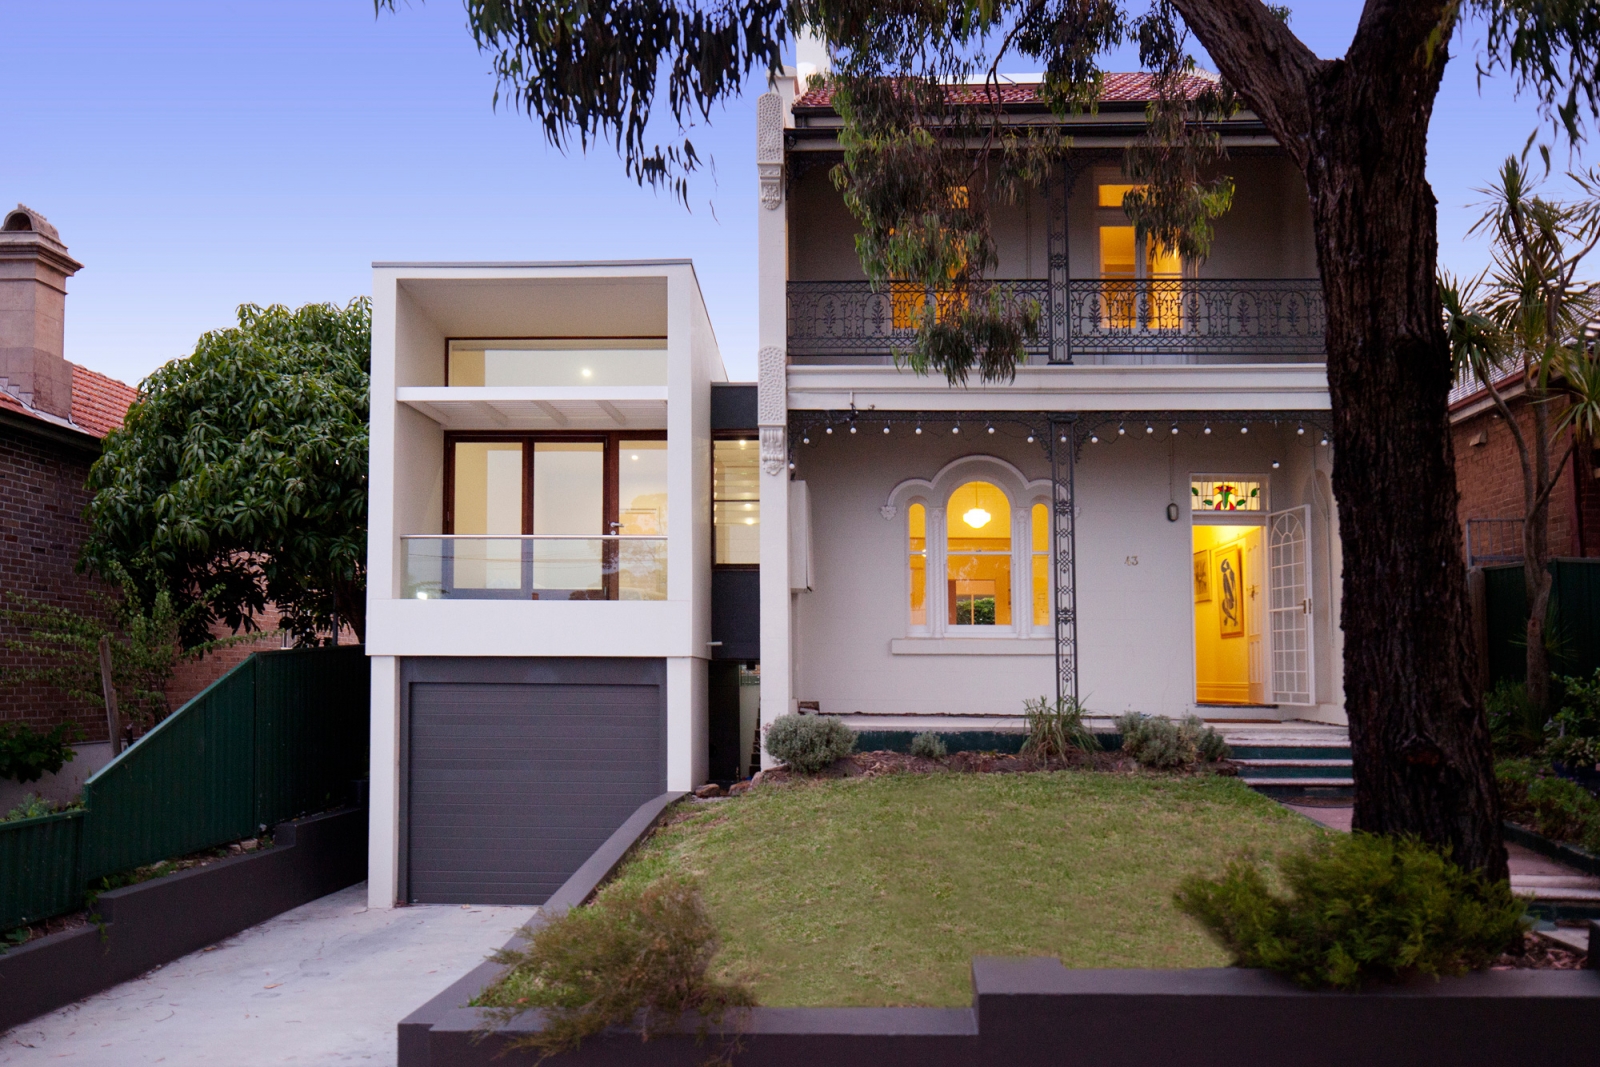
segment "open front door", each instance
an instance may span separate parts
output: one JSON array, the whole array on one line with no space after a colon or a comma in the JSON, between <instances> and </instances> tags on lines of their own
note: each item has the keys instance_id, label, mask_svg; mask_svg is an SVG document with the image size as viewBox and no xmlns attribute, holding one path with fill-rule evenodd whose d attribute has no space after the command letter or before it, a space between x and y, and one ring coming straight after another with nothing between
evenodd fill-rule
<instances>
[{"instance_id":1,"label":"open front door","mask_svg":"<svg viewBox=\"0 0 1600 1067\"><path fill-rule=\"evenodd\" d=\"M1244 539L1244 604L1248 665L1248 703L1262 706L1271 702L1270 697L1264 637L1263 610L1266 604L1266 585L1261 533L1260 529L1252 529Z\"/></svg>"},{"instance_id":2,"label":"open front door","mask_svg":"<svg viewBox=\"0 0 1600 1067\"><path fill-rule=\"evenodd\" d=\"M1268 585L1271 652L1271 680L1273 703L1305 706L1314 703L1313 680L1312 607L1310 587L1310 507L1306 505L1272 513L1267 519Z\"/></svg>"}]
</instances>

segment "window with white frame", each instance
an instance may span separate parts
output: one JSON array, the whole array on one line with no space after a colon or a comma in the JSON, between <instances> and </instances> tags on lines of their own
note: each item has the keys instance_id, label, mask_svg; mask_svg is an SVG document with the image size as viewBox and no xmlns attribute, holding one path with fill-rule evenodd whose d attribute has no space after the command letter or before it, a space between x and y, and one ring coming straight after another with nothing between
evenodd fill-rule
<instances>
[{"instance_id":1,"label":"window with white frame","mask_svg":"<svg viewBox=\"0 0 1600 1067\"><path fill-rule=\"evenodd\" d=\"M904 502L908 623L908 635L931 637L1044 636L1049 629L1051 593L1049 511L1037 484L1016 478L982 477L985 472L975 468L968 477L939 478L943 484L919 483L928 490Z\"/></svg>"}]
</instances>

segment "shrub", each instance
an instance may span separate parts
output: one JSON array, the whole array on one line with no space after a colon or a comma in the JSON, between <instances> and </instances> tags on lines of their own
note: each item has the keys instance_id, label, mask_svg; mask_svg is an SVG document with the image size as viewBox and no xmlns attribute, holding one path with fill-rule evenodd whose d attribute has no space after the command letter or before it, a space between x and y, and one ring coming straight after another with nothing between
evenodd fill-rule
<instances>
[{"instance_id":1,"label":"shrub","mask_svg":"<svg viewBox=\"0 0 1600 1067\"><path fill-rule=\"evenodd\" d=\"M1544 739L1545 717L1529 703L1524 683L1503 680L1483 697L1494 752L1498 755L1505 756L1525 755L1538 750Z\"/></svg>"},{"instance_id":2,"label":"shrub","mask_svg":"<svg viewBox=\"0 0 1600 1067\"><path fill-rule=\"evenodd\" d=\"M772 755L800 773L813 774L853 752L856 741L856 734L835 717L788 714L777 719L766 728L766 748Z\"/></svg>"},{"instance_id":3,"label":"shrub","mask_svg":"<svg viewBox=\"0 0 1600 1067\"><path fill-rule=\"evenodd\" d=\"M1452 863L1447 855L1415 839L1359 833L1324 837L1302 851L1287 854L1276 864L1288 896L1274 892L1260 866L1246 858L1232 861L1221 878L1188 877L1174 896L1180 909L1200 921L1241 967L1261 967L1285 974L1303 986L1354 989L1374 981L1398 981L1413 975L1455 975L1486 967L1521 936L1524 902L1513 896L1506 882L1491 882Z\"/></svg>"},{"instance_id":4,"label":"shrub","mask_svg":"<svg viewBox=\"0 0 1600 1067\"><path fill-rule=\"evenodd\" d=\"M76 756L71 743L79 734L76 724L67 723L59 724L48 732L37 732L24 723L0 724L0 779L8 779L23 783L38 781L45 773L55 774Z\"/></svg>"},{"instance_id":5,"label":"shrub","mask_svg":"<svg viewBox=\"0 0 1600 1067\"><path fill-rule=\"evenodd\" d=\"M1144 766L1156 769L1173 769L1201 762L1213 762L1228 757L1229 750L1222 736L1196 716L1189 716L1177 722L1161 717L1153 717L1132 711L1117 719L1117 727L1123 738L1123 752Z\"/></svg>"},{"instance_id":6,"label":"shrub","mask_svg":"<svg viewBox=\"0 0 1600 1067\"><path fill-rule=\"evenodd\" d=\"M917 734L912 739L910 743L910 755L917 757L931 759L941 759L948 755L948 749L944 741L935 733L930 731Z\"/></svg>"},{"instance_id":7,"label":"shrub","mask_svg":"<svg viewBox=\"0 0 1600 1067\"><path fill-rule=\"evenodd\" d=\"M53 814L57 809L55 804L35 794L30 793L25 795L21 803L9 811L0 821L7 822L39 817Z\"/></svg>"},{"instance_id":8,"label":"shrub","mask_svg":"<svg viewBox=\"0 0 1600 1067\"><path fill-rule=\"evenodd\" d=\"M1600 802L1578 783L1546 773L1534 760L1506 760L1495 765L1502 809L1506 817L1532 827L1543 836L1553 840L1570 842L1600 852Z\"/></svg>"},{"instance_id":9,"label":"shrub","mask_svg":"<svg viewBox=\"0 0 1600 1067\"><path fill-rule=\"evenodd\" d=\"M1029 700L1024 703L1026 738L1021 750L1023 754L1046 759L1065 756L1072 751L1090 753L1100 751L1102 747L1099 740L1083 721L1085 710L1075 697L1062 697L1052 701L1042 696L1036 700Z\"/></svg>"},{"instance_id":10,"label":"shrub","mask_svg":"<svg viewBox=\"0 0 1600 1067\"><path fill-rule=\"evenodd\" d=\"M540 1008L547 1013L542 1030L518 1039L515 1045L535 1049L544 1057L577 1049L583 1040L611 1027L638 1027L644 1040L689 1012L698 1013L707 1024L718 1022L728 1010L754 1005L754 996L742 983L714 978L707 972L718 948L716 930L693 883L669 876L639 888L618 884L603 891L592 905L571 910L532 930L525 948L500 950L492 959L511 969L473 1002L503 1024L525 1009Z\"/></svg>"},{"instance_id":11,"label":"shrub","mask_svg":"<svg viewBox=\"0 0 1600 1067\"><path fill-rule=\"evenodd\" d=\"M1593 767L1600 762L1600 669L1588 680L1572 677L1562 677L1557 680L1562 693L1561 708L1544 726L1545 754L1548 758L1561 761L1569 767Z\"/></svg>"}]
</instances>

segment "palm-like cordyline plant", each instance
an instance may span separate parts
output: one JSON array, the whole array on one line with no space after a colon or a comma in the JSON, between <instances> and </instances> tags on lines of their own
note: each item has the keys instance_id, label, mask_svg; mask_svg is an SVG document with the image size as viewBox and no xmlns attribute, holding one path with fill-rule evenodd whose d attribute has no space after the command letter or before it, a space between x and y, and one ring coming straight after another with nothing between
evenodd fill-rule
<instances>
[{"instance_id":1,"label":"palm-like cordyline plant","mask_svg":"<svg viewBox=\"0 0 1600 1067\"><path fill-rule=\"evenodd\" d=\"M1577 448L1592 446L1600 429L1600 371L1589 330L1600 312L1600 288L1577 278L1585 260L1600 241L1600 174L1571 174L1584 196L1571 202L1536 196L1537 185L1520 159L1509 157L1489 189L1486 210L1471 232L1487 234L1493 242L1493 262L1486 272L1465 284L1446 275L1440 282L1451 347L1458 374L1469 375L1483 385L1503 418L1517 448L1522 475L1524 503L1523 544L1527 602L1526 687L1530 703L1541 710L1547 706L1550 672L1545 626L1553 582L1549 569L1549 504L1551 494ZM1528 417L1520 421L1508 404L1521 391Z\"/></svg>"}]
</instances>

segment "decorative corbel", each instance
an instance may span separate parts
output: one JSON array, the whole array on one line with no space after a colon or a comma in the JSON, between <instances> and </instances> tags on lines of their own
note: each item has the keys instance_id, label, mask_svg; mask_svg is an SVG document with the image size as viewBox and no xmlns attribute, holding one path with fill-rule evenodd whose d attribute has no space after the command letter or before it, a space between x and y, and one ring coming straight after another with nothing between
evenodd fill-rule
<instances>
[{"instance_id":1,"label":"decorative corbel","mask_svg":"<svg viewBox=\"0 0 1600 1067\"><path fill-rule=\"evenodd\" d=\"M787 412L786 377L786 358L783 350L774 346L760 348L758 355L758 417L761 461L766 474L775 476L783 473L788 463L786 440Z\"/></svg>"},{"instance_id":2,"label":"decorative corbel","mask_svg":"<svg viewBox=\"0 0 1600 1067\"><path fill-rule=\"evenodd\" d=\"M757 163L760 186L760 201L766 210L775 210L782 204L784 195L784 109L781 96L776 91L770 91L757 98Z\"/></svg>"}]
</instances>

